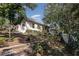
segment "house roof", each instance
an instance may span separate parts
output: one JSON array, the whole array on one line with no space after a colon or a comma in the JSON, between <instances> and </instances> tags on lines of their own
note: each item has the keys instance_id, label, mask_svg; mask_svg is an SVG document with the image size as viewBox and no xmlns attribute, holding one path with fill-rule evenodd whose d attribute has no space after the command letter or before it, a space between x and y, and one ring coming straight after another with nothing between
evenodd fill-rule
<instances>
[{"instance_id":1,"label":"house roof","mask_svg":"<svg viewBox=\"0 0 79 59\"><path fill-rule=\"evenodd\" d=\"M47 27L49 26L43 23L36 22L35 19L30 18L26 18L28 19L25 21L27 21L37 24L44 26L48 26Z\"/></svg>"}]
</instances>

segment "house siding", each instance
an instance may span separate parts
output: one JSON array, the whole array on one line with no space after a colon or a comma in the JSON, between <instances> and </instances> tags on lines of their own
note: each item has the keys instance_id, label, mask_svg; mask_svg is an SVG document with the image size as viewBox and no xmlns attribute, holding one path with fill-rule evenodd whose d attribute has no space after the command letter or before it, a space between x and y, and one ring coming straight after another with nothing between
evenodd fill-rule
<instances>
[{"instance_id":1,"label":"house siding","mask_svg":"<svg viewBox=\"0 0 79 59\"><path fill-rule=\"evenodd\" d=\"M22 26L22 24L18 25L18 31L24 33L28 30L38 31L42 32L43 26L41 25L30 22L26 21L25 24L25 26ZM39 25L39 29L38 27Z\"/></svg>"}]
</instances>

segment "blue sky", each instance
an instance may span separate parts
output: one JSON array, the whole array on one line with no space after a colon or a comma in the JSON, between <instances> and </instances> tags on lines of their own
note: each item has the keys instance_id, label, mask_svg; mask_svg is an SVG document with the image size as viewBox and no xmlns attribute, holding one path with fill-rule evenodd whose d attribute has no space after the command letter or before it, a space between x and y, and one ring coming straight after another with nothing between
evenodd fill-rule
<instances>
[{"instance_id":1,"label":"blue sky","mask_svg":"<svg viewBox=\"0 0 79 59\"><path fill-rule=\"evenodd\" d=\"M29 18L31 18L35 19L35 21L43 23L42 22L42 20L44 16L44 10L46 6L46 4L44 3L38 3L36 8L33 10L32 10L28 8L27 7L26 13Z\"/></svg>"}]
</instances>

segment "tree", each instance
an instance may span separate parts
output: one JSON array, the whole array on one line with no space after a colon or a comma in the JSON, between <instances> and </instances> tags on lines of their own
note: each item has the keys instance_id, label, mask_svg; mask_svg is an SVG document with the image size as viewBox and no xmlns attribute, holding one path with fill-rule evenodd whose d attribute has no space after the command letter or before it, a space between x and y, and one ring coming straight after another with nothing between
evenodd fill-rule
<instances>
[{"instance_id":1,"label":"tree","mask_svg":"<svg viewBox=\"0 0 79 59\"><path fill-rule=\"evenodd\" d=\"M34 9L35 6L36 8L36 4L27 4L15 3L11 4L9 3L5 4L7 3L1 3L0 6L0 17L5 18L9 20L9 38L11 38L11 29L12 25L17 25L17 24L22 22L22 21L26 19L25 9L27 7L32 8L30 9ZM24 7L25 7L25 8L24 8Z\"/></svg>"},{"instance_id":2,"label":"tree","mask_svg":"<svg viewBox=\"0 0 79 59\"><path fill-rule=\"evenodd\" d=\"M69 41L68 39L69 43L66 48L68 47L68 48L72 53L73 51L71 50L74 50L78 48L79 48L79 4L64 4L60 3L62 4L48 4L46 9L45 12L45 18L43 19L45 23L49 24L53 24L51 23L56 22L58 24L59 24L61 32L63 31L67 34L69 35ZM70 41L71 39L71 43ZM71 38L71 36L72 36L72 37Z\"/></svg>"},{"instance_id":3,"label":"tree","mask_svg":"<svg viewBox=\"0 0 79 59\"><path fill-rule=\"evenodd\" d=\"M0 18L0 28L2 28L3 24L4 26L5 20L3 18Z\"/></svg>"},{"instance_id":4,"label":"tree","mask_svg":"<svg viewBox=\"0 0 79 59\"><path fill-rule=\"evenodd\" d=\"M69 33L75 31L73 30L78 30L78 25L79 21L78 23L79 10L78 12L79 8L78 9L79 5L79 4L64 4L60 3L62 4L48 4L46 10L45 11L45 15L44 22L49 24L55 22L59 24L62 30L63 28L64 32Z\"/></svg>"}]
</instances>

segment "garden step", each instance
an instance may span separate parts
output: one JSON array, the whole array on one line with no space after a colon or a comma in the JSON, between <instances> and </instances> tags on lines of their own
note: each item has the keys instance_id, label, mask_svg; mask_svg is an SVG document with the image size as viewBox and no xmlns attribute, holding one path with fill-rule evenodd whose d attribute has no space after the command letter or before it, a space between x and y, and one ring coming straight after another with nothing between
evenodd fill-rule
<instances>
[{"instance_id":1,"label":"garden step","mask_svg":"<svg viewBox=\"0 0 79 59\"><path fill-rule=\"evenodd\" d=\"M27 44L18 44L20 45L16 45L8 47L0 48L0 55L8 56L13 55L15 55L19 53L24 52L24 50L28 50L29 49L29 45Z\"/></svg>"}]
</instances>

